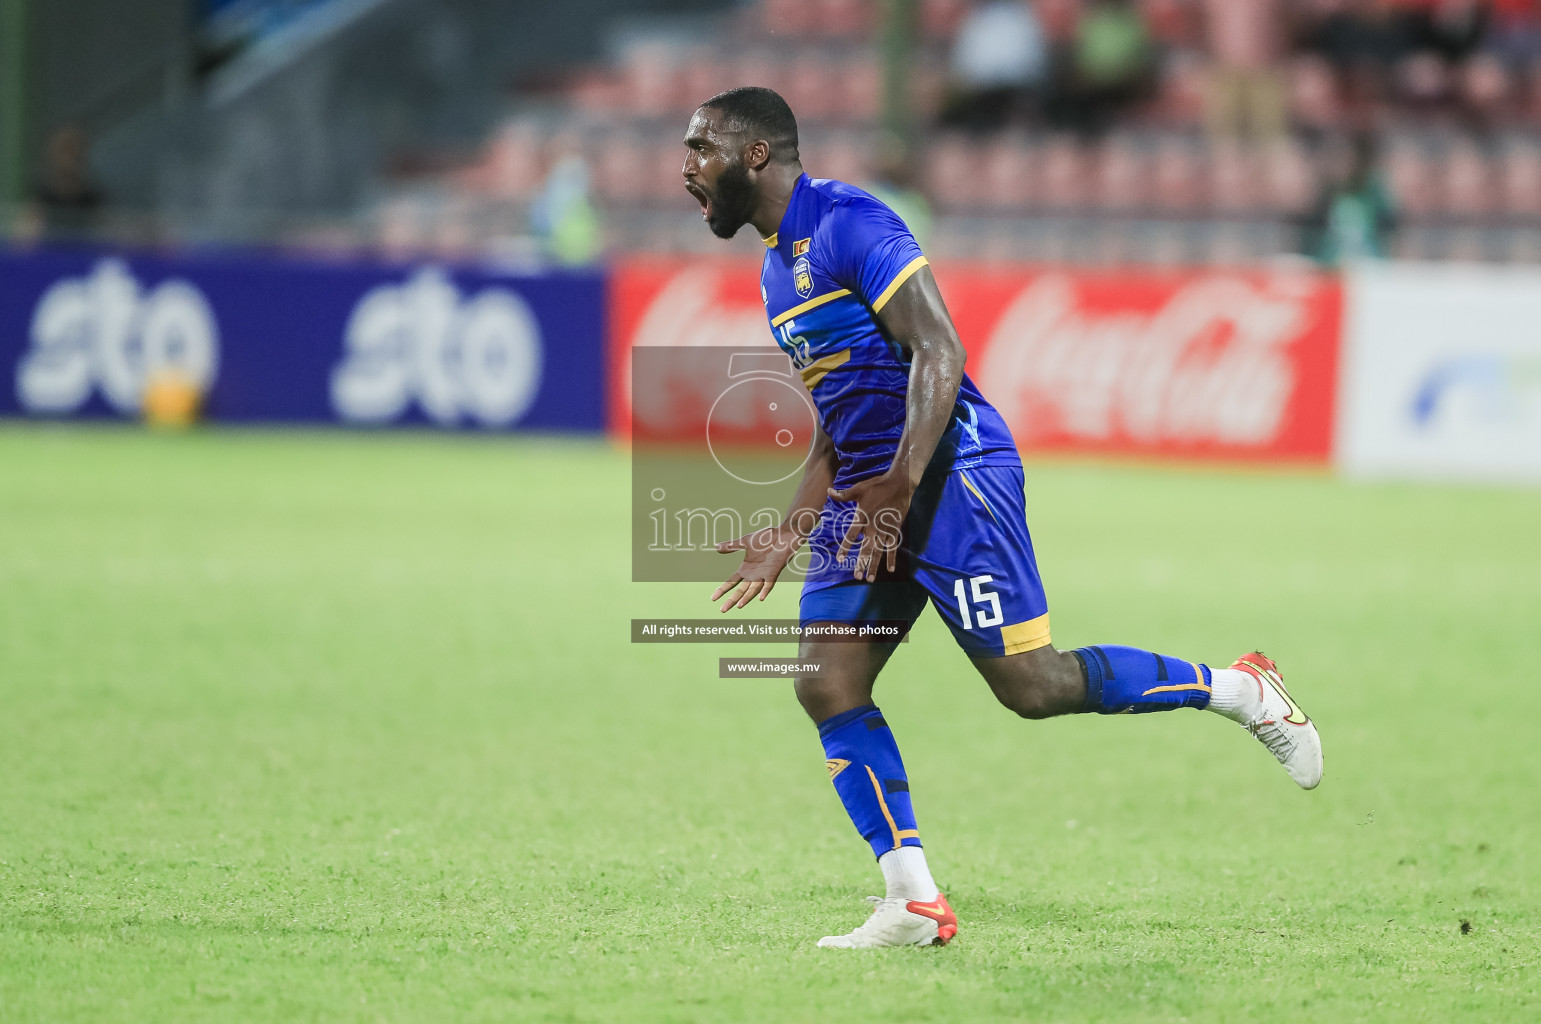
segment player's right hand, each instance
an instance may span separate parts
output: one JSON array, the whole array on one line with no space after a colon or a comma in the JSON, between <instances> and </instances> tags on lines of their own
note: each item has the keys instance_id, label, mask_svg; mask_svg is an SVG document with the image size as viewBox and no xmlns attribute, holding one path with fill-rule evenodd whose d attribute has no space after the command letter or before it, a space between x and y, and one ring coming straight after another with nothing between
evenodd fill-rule
<instances>
[{"instance_id":1,"label":"player's right hand","mask_svg":"<svg viewBox=\"0 0 1541 1024\"><path fill-rule=\"evenodd\" d=\"M717 545L718 553L744 552L743 561L738 570L713 592L711 600L716 601L728 595L720 610L723 614L733 607L742 608L757 596L762 602L772 590L780 573L805 541L805 536L785 525L763 529L747 536Z\"/></svg>"}]
</instances>

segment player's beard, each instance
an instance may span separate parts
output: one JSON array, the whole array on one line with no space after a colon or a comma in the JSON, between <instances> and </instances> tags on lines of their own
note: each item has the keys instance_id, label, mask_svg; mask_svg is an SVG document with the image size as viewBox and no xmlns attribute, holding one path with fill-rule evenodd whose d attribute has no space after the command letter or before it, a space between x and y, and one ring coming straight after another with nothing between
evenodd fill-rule
<instances>
[{"instance_id":1,"label":"player's beard","mask_svg":"<svg viewBox=\"0 0 1541 1024\"><path fill-rule=\"evenodd\" d=\"M748 223L753 213L755 201L754 187L742 161L735 161L725 167L718 179L714 193L710 195L712 210L707 224L715 235L723 239L732 239L741 227Z\"/></svg>"}]
</instances>

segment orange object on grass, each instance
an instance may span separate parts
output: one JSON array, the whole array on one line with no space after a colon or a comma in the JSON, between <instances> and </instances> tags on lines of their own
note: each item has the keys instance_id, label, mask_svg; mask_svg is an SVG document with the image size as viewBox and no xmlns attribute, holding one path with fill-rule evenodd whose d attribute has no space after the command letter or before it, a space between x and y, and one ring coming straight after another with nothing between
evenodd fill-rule
<instances>
[{"instance_id":1,"label":"orange object on grass","mask_svg":"<svg viewBox=\"0 0 1541 1024\"><path fill-rule=\"evenodd\" d=\"M150 426L180 428L190 426L198 417L203 397L196 386L182 373L172 370L161 370L152 374L146 383L142 401L142 413L146 423Z\"/></svg>"}]
</instances>

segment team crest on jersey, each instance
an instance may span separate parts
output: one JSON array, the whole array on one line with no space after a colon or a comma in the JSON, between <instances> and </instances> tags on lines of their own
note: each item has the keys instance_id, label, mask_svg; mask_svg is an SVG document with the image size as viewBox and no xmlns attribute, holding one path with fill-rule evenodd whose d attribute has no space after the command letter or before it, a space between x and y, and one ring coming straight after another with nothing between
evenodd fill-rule
<instances>
[{"instance_id":1,"label":"team crest on jersey","mask_svg":"<svg viewBox=\"0 0 1541 1024\"><path fill-rule=\"evenodd\" d=\"M793 282L795 290L800 297L805 298L811 293L813 286L811 271L811 264L805 256L797 259L793 266Z\"/></svg>"},{"instance_id":2,"label":"team crest on jersey","mask_svg":"<svg viewBox=\"0 0 1541 1024\"><path fill-rule=\"evenodd\" d=\"M793 253L794 257L802 256L808 253L811 242L811 238L805 238L794 242Z\"/></svg>"}]
</instances>

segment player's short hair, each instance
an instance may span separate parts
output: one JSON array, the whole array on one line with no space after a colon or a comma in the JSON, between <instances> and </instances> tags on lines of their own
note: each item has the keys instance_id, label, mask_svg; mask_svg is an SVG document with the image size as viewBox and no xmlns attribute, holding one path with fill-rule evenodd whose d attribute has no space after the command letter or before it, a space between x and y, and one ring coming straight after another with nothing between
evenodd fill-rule
<instances>
[{"instance_id":1,"label":"player's short hair","mask_svg":"<svg viewBox=\"0 0 1541 1024\"><path fill-rule=\"evenodd\" d=\"M771 159L782 162L794 162L799 160L797 124L791 108L779 94L767 87L738 87L722 92L702 103L698 109L708 108L721 112L727 129L767 141L771 148Z\"/></svg>"}]
</instances>

